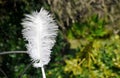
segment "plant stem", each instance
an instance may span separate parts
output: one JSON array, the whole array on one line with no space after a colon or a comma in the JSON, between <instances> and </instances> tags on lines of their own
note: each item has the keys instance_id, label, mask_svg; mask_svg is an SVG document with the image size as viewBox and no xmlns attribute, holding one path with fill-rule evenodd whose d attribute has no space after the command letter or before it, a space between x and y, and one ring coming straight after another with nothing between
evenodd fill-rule
<instances>
[{"instance_id":1,"label":"plant stem","mask_svg":"<svg viewBox=\"0 0 120 78\"><path fill-rule=\"evenodd\" d=\"M12 54L17 53L27 53L27 51L6 51L4 52L0 52L0 55Z\"/></svg>"},{"instance_id":2,"label":"plant stem","mask_svg":"<svg viewBox=\"0 0 120 78\"><path fill-rule=\"evenodd\" d=\"M43 78L46 78L44 67L43 66L41 67L42 73Z\"/></svg>"},{"instance_id":3,"label":"plant stem","mask_svg":"<svg viewBox=\"0 0 120 78\"><path fill-rule=\"evenodd\" d=\"M7 74L0 68L0 72L6 77L4 78L8 78Z\"/></svg>"},{"instance_id":4,"label":"plant stem","mask_svg":"<svg viewBox=\"0 0 120 78\"><path fill-rule=\"evenodd\" d=\"M27 65L27 66L22 72L21 74L20 72L20 76L19 74L18 78L22 78L23 75L27 70L33 63L32 61L31 63Z\"/></svg>"}]
</instances>

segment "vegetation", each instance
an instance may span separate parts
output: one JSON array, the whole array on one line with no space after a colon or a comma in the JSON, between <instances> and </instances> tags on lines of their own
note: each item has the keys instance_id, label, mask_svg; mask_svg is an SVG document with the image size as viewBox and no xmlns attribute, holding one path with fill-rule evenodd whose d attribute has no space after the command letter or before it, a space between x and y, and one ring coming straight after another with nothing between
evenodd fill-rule
<instances>
[{"instance_id":1,"label":"vegetation","mask_svg":"<svg viewBox=\"0 0 120 78\"><path fill-rule=\"evenodd\" d=\"M59 31L58 35L56 39L57 41L52 51L51 58L52 59L50 63L45 67L47 78L120 78L120 0L30 0L32 1L26 0L0 0L0 53L1 53L5 51L26 51L25 45L25 41L24 41L21 33L22 27L20 23L21 23L21 19L24 18L24 14L29 13L30 13L35 10L39 11L41 7L43 7L51 12L55 18L55 19L59 26ZM23 53L19 54L15 54L0 55L0 78L40 78L42 77L40 69L33 68L31 64L30 63L31 61L28 55Z\"/></svg>"}]
</instances>

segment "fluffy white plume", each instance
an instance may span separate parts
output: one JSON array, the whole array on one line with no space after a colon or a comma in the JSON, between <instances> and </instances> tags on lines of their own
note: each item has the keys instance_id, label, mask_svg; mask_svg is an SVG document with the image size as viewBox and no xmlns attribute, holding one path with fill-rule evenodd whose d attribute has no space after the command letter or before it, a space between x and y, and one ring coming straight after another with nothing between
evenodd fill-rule
<instances>
[{"instance_id":1,"label":"fluffy white plume","mask_svg":"<svg viewBox=\"0 0 120 78\"><path fill-rule=\"evenodd\" d=\"M57 34L58 27L55 22L51 16L47 11L42 8L40 11L41 12L34 11L36 12L34 12L30 15L26 14L26 18L24 19L23 20L22 24L24 29L23 29L22 33L24 38L28 41L28 44L26 46L28 50L28 54L29 54L31 58L34 63L33 65L37 68L38 67L42 67L47 64L49 63L50 59L51 50L54 45L55 41L55 38Z\"/></svg>"}]
</instances>

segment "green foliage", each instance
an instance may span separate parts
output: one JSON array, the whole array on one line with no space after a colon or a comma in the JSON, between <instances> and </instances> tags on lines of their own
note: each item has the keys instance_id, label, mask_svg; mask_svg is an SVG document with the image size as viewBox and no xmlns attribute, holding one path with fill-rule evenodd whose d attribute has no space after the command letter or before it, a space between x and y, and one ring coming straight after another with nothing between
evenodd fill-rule
<instances>
[{"instance_id":1,"label":"green foliage","mask_svg":"<svg viewBox=\"0 0 120 78\"><path fill-rule=\"evenodd\" d=\"M87 37L88 39L99 38L97 37L102 37L108 32L104 31L105 21L105 20L101 18L100 20L98 16L99 15L94 14L96 15L91 16L93 17L88 17L88 18L85 22L81 23L77 22L73 23L73 24L69 30L68 31L68 37L72 39L73 38L83 38Z\"/></svg>"},{"instance_id":2,"label":"green foliage","mask_svg":"<svg viewBox=\"0 0 120 78\"><path fill-rule=\"evenodd\" d=\"M74 78L72 77L79 78L118 78L120 77L120 73L119 68L120 70L119 63L120 58L119 54L120 48L120 39L118 34L110 34L109 30L105 27L106 25L104 18L99 18L98 15L93 15L84 22L82 23L74 23L72 27L68 30L68 38L72 49L75 49L76 52L74 52L75 54L75 58L70 57L70 58L65 60L66 65L64 71L69 74L69 78Z\"/></svg>"}]
</instances>

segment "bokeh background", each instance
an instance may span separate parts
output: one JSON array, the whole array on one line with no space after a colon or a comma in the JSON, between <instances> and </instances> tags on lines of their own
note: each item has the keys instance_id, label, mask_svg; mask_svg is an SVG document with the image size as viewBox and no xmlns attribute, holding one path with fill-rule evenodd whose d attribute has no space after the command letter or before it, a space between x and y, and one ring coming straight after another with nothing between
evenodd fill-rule
<instances>
[{"instance_id":1,"label":"bokeh background","mask_svg":"<svg viewBox=\"0 0 120 78\"><path fill-rule=\"evenodd\" d=\"M56 39L57 42L52 50L51 59L50 63L46 66L45 65L46 74L47 78L120 78L120 0L0 0L0 52L9 51L26 51L25 44L25 42L22 36L21 31L22 30L21 21L24 17L24 14L29 14L33 11L39 11L41 7L43 7L51 13L59 26L59 30L58 35ZM0 55L0 78L42 78L41 71L40 67L37 69L33 67L30 64L31 61L29 56L26 54L20 53L22 54L14 54ZM27 71L25 68L28 67Z\"/></svg>"}]
</instances>

